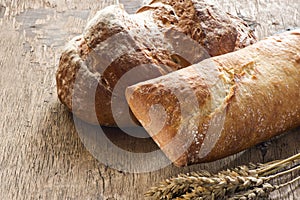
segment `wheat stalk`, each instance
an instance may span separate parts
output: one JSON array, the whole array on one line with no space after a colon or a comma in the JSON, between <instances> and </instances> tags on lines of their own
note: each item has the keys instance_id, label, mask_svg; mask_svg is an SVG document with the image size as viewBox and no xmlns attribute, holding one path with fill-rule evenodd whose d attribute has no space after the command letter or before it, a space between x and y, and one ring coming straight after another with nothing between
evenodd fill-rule
<instances>
[{"instance_id":1,"label":"wheat stalk","mask_svg":"<svg viewBox=\"0 0 300 200\"><path fill-rule=\"evenodd\" d=\"M300 153L285 159L262 164L255 165L250 163L249 166L240 166L236 168L222 171L216 174L212 174L207 171L202 170L202 171L185 174L180 174L176 177L166 180L155 187L153 187L144 195L150 197L154 197L155 199L166 200L172 199L181 200L195 199L199 200L224 199L229 199L233 200L238 199L257 199L266 197L273 191L298 181L300 177L295 178L288 182L278 185L272 185L269 180L271 180L292 172L300 170L300 163L296 164L300 159Z\"/></svg>"}]
</instances>

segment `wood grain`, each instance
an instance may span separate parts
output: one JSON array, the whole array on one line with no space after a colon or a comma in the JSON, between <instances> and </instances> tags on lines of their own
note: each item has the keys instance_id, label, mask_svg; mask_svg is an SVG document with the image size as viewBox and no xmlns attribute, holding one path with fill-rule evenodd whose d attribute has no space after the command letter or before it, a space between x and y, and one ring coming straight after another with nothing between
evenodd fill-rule
<instances>
[{"instance_id":1,"label":"wood grain","mask_svg":"<svg viewBox=\"0 0 300 200\"><path fill-rule=\"evenodd\" d=\"M72 116L58 101L56 92L55 73L61 51L65 43L72 37L81 33L86 23L87 19L94 15L96 11L106 6L118 2L113 0L89 0L85 1L75 0L66 1L54 0L0 0L0 22L1 26L0 37L0 112L0 193L1 199L105 199L143 199L143 193L151 186L171 176L181 173L202 169L208 169L214 171L251 162L263 162L287 157L300 151L299 143L300 139L299 129L288 132L282 136L233 156L211 163L182 168L171 166L149 173L134 174L121 172L110 168L95 159L86 149L82 143L74 126ZM300 27L299 0L243 0L239 1L223 0L209 0L227 11L244 17L256 25L257 34L261 38L288 28ZM271 199L297 199L300 195L300 182L272 193ZM121 143L119 145L135 147L138 152L141 147L138 141L128 139L122 135L116 134L110 138ZM130 12L134 12L140 1L120 0ZM276 180L278 182L300 175L295 173ZM155 148L150 141L148 146L144 148Z\"/></svg>"}]
</instances>

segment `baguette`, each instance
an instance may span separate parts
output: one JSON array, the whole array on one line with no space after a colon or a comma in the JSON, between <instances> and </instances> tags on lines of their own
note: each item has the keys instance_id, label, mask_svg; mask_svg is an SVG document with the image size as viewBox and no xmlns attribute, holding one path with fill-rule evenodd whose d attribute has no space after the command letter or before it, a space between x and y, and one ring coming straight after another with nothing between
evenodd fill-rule
<instances>
[{"instance_id":1,"label":"baguette","mask_svg":"<svg viewBox=\"0 0 300 200\"><path fill-rule=\"evenodd\" d=\"M78 117L89 123L110 126L129 126L133 125L129 115L125 115L128 109L124 93L126 87L135 83L164 75L198 62L208 57L224 54L255 43L256 39L251 29L240 19L225 13L202 1L186 0L182 1L170 0L156 0L138 10L137 14L131 15L127 14L121 5L110 6L98 12L96 16L89 22L82 35L74 38L67 45L61 56L56 76L58 97L63 104ZM133 77L121 83L125 87L114 94L115 87L123 75L139 65L150 65L149 70L146 66ZM117 117L112 110L112 96L116 97L118 106ZM185 36L178 45L174 39L178 33ZM73 94L76 88L77 95ZM118 118L118 124L115 119Z\"/></svg>"},{"instance_id":2,"label":"baguette","mask_svg":"<svg viewBox=\"0 0 300 200\"><path fill-rule=\"evenodd\" d=\"M213 161L236 153L300 125L300 29L299 29L267 38L241 50L224 55L211 58L186 68L155 79L139 83L126 89L126 98L133 113L158 145L175 165L182 166L203 162Z\"/></svg>"}]
</instances>

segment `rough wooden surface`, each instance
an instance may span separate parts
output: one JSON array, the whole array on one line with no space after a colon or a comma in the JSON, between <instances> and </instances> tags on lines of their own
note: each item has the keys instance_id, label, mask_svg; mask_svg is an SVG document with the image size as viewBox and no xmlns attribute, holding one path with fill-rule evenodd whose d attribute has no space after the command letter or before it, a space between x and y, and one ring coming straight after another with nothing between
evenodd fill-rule
<instances>
[{"instance_id":1,"label":"rough wooden surface","mask_svg":"<svg viewBox=\"0 0 300 200\"><path fill-rule=\"evenodd\" d=\"M209 169L213 171L250 162L262 162L283 158L299 152L300 130L295 130L288 133L263 145L254 147L244 152L216 162L181 168L169 166L154 172L138 174L126 173L108 168L95 159L84 147L75 129L72 117L58 101L56 92L55 73L62 47L74 35L80 34L88 18L94 15L97 10L107 5L119 2L111 0L89 0L85 1L73 0L0 0L0 90L1 94L0 101L0 193L0 199L144 199L143 194L149 187L164 179L182 172L201 169ZM263 37L288 28L300 27L299 0L243 0L239 1L225 0L210 0L229 12L239 15L256 22L257 35ZM299 182L288 187L272 193L271 199L296 199L300 197ZM139 1L120 0L131 13L135 10ZM113 136L125 146L139 146L138 142L126 140L123 136ZM300 175L295 173L274 181L286 180Z\"/></svg>"}]
</instances>

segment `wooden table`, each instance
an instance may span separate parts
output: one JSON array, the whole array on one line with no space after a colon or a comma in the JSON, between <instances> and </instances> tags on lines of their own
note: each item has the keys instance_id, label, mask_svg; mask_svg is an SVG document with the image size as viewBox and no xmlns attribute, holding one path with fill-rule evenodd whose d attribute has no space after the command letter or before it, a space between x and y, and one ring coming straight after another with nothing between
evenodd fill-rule
<instances>
[{"instance_id":1,"label":"wooden table","mask_svg":"<svg viewBox=\"0 0 300 200\"><path fill-rule=\"evenodd\" d=\"M171 166L152 172L138 174L121 172L107 167L99 162L86 150L77 133L71 116L58 100L56 90L55 74L61 52L65 43L72 37L81 33L88 18L94 15L96 11L115 2L111 0L89 0L85 1L73 0L66 1L58 0L0 0L0 90L1 94L0 101L0 181L0 199L135 199L144 199L143 194L149 187L171 176L181 173L202 169L208 169L214 171L251 162L263 162L277 159L281 159L299 152L300 130L293 130L278 138L225 159L211 163L182 168ZM256 22L257 33L261 38L288 28L300 27L299 0L243 0L239 1L227 0L209 0L227 11ZM300 199L300 182L271 193L271 199ZM133 12L138 7L139 1L120 0L129 12ZM125 145L138 146L138 142L126 140L115 133L115 138ZM274 181L287 180L300 175L295 173Z\"/></svg>"}]
</instances>

